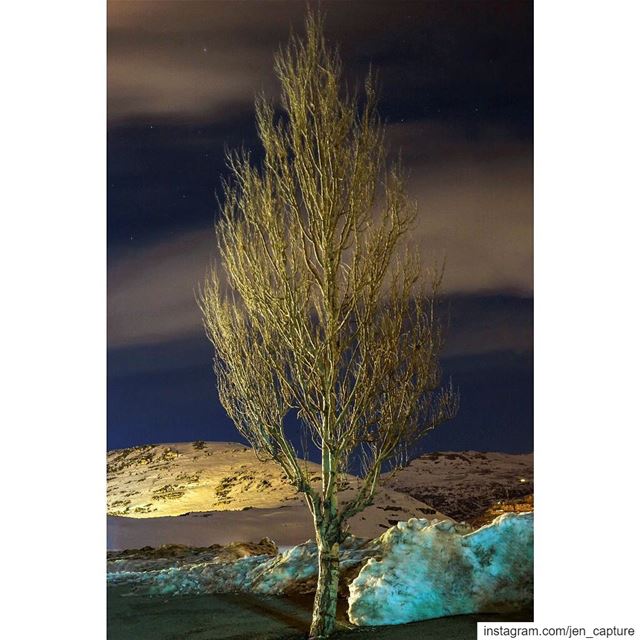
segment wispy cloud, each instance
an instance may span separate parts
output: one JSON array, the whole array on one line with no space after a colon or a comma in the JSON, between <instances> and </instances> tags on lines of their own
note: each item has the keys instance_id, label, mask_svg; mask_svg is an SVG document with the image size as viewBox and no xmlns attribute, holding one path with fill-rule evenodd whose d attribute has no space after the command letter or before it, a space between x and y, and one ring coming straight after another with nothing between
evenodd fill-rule
<instances>
[{"instance_id":1,"label":"wispy cloud","mask_svg":"<svg viewBox=\"0 0 640 640\"><path fill-rule=\"evenodd\" d=\"M108 309L108 343L110 347L118 347L166 342L189 337L202 329L195 294L198 284L204 280L208 267L213 259L215 241L211 230L190 232L123 255L112 263L108 271L109 304Z\"/></svg>"},{"instance_id":2,"label":"wispy cloud","mask_svg":"<svg viewBox=\"0 0 640 640\"><path fill-rule=\"evenodd\" d=\"M409 192L419 202L419 213L410 242L428 264L446 257L445 292L449 294L468 293L515 292L529 296L532 291L532 209L531 159L526 145L499 145L488 151L484 146L466 145L463 140L449 140L448 149L457 149L457 153L441 156L436 152L440 142L433 141L433 156L427 148L422 159L409 153L411 173ZM114 346L163 342L183 338L202 330L193 293L215 256L215 239L211 228L204 230L194 230L167 238L147 247L130 251L113 260L109 270L109 345ZM411 137L411 126L395 127L390 134L390 146L396 149L400 140ZM437 139L435 128L425 139Z\"/></svg>"}]
</instances>

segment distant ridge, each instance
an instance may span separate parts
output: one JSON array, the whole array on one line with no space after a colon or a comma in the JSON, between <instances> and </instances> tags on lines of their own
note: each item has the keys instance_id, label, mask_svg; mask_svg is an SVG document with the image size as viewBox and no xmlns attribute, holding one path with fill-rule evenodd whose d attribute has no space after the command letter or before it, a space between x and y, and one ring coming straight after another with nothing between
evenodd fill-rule
<instances>
[{"instance_id":1,"label":"distant ridge","mask_svg":"<svg viewBox=\"0 0 640 640\"><path fill-rule=\"evenodd\" d=\"M423 501L458 521L471 521L499 501L516 499L533 494L533 454L514 454L470 451L454 452L449 451L424 454L396 473L383 476L386 485L396 490L405 492L419 500Z\"/></svg>"}]
</instances>

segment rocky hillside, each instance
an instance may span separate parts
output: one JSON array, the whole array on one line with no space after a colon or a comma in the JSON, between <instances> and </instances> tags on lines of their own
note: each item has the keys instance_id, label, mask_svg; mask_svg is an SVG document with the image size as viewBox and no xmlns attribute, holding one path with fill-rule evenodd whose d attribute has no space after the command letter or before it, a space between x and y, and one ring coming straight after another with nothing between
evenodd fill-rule
<instances>
[{"instance_id":1,"label":"rocky hillside","mask_svg":"<svg viewBox=\"0 0 640 640\"><path fill-rule=\"evenodd\" d=\"M287 482L279 466L274 463L259 462L251 449L237 443L207 442L193 442L143 446L107 452L107 512L109 516L109 548L116 549L165 544L186 544L198 546L229 543L235 540L257 540L267 535L280 544L298 544L313 535L310 517L303 500ZM442 519L446 516L412 496L389 488L380 488L373 505L351 519L350 526L354 535L372 539L394 523L414 517ZM354 477L347 477L341 487L339 498L344 502L354 495L359 481ZM308 466L314 482L320 482L320 466L309 462Z\"/></svg>"},{"instance_id":2,"label":"rocky hillside","mask_svg":"<svg viewBox=\"0 0 640 640\"><path fill-rule=\"evenodd\" d=\"M465 452L446 452L425 454L412 462L405 468L395 473L384 476L386 486L407 493L415 498L428 504L458 521L473 522L489 509L497 509L502 502L530 496L533 492L533 454L514 454L469 451Z\"/></svg>"}]
</instances>

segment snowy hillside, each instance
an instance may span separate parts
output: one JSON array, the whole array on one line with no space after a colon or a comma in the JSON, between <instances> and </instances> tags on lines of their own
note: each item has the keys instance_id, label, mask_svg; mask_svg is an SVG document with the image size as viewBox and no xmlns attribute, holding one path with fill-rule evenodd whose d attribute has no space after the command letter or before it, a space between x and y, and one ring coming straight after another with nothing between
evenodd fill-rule
<instances>
[{"instance_id":1,"label":"snowy hillside","mask_svg":"<svg viewBox=\"0 0 640 640\"><path fill-rule=\"evenodd\" d=\"M268 536L281 545L297 544L313 536L311 519L303 500L286 481L278 464L259 462L252 450L238 443L194 442L143 446L109 452L107 456L108 547L113 549L152 546L171 543L201 546L259 539ZM441 519L446 517L410 495L387 488L380 488L373 505L350 520L352 534L365 538L373 538L395 523L412 517ZM349 476L341 488L340 501L348 500L357 489L358 479ZM315 482L320 481L320 466L309 462L309 469Z\"/></svg>"},{"instance_id":2,"label":"snowy hillside","mask_svg":"<svg viewBox=\"0 0 640 640\"><path fill-rule=\"evenodd\" d=\"M499 501L527 496L533 494L533 454L514 454L468 451L432 453L423 455L395 474L385 476L385 486L407 493L457 520L471 521Z\"/></svg>"}]
</instances>

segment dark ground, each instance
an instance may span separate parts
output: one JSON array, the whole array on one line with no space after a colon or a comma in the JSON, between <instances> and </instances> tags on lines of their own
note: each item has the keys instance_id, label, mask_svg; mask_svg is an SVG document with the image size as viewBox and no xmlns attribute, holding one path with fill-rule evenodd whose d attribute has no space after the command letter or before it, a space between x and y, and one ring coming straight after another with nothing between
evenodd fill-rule
<instances>
[{"instance_id":1,"label":"dark ground","mask_svg":"<svg viewBox=\"0 0 640 640\"><path fill-rule=\"evenodd\" d=\"M127 596L128 587L108 588L108 628L107 637L111 640L303 640L309 627L312 596L296 598L253 596L246 594L211 594L174 597L154 596ZM346 602L342 600L339 615L342 620L336 638L359 640L416 640L423 637L432 640L476 640L476 622L487 621L532 621L531 611L508 616L487 614L449 617L403 625L350 629L346 622L345 612Z\"/></svg>"}]
</instances>

